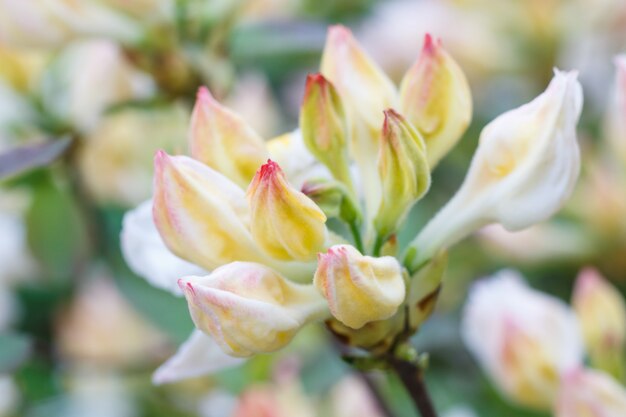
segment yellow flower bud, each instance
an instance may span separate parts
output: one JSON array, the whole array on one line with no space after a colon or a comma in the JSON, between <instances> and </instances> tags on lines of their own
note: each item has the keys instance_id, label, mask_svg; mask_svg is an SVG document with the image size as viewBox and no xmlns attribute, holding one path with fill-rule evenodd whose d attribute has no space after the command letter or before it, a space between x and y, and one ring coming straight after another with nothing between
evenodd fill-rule
<instances>
[{"instance_id":1,"label":"yellow flower bud","mask_svg":"<svg viewBox=\"0 0 626 417\"><path fill-rule=\"evenodd\" d=\"M624 359L626 343L626 304L620 293L594 269L589 268L582 271L578 276L573 296L572 304L580 322L586 347L594 367L599 368L621 379L624 375Z\"/></svg>"},{"instance_id":2,"label":"yellow flower bud","mask_svg":"<svg viewBox=\"0 0 626 417\"><path fill-rule=\"evenodd\" d=\"M420 57L411 69L404 76L400 89L400 111L419 131L423 135L427 148L428 160L431 170L439 161L457 142L463 134L471 121L472 109L471 95L466 77L460 67L441 45L440 40L434 41L430 35L426 34L423 48Z\"/></svg>"},{"instance_id":3,"label":"yellow flower bud","mask_svg":"<svg viewBox=\"0 0 626 417\"><path fill-rule=\"evenodd\" d=\"M324 254L319 254L318 265L314 278L314 284L327 300L332 314L345 325L354 329L360 328L369 322L387 319L395 314L399 306L403 303L405 295L405 284L402 272L402 268L396 259L392 257L375 258L363 255L351 245L337 245L332 247Z\"/></svg>"},{"instance_id":4,"label":"yellow flower bud","mask_svg":"<svg viewBox=\"0 0 626 417\"><path fill-rule=\"evenodd\" d=\"M395 231L415 202L426 193L430 185L430 172L426 158L426 151L424 143L418 132L400 115L391 109L384 111L385 117L382 132L378 165L378 169L382 184L382 200L374 221L377 232L381 236L387 236Z\"/></svg>"},{"instance_id":5,"label":"yellow flower bud","mask_svg":"<svg viewBox=\"0 0 626 417\"><path fill-rule=\"evenodd\" d=\"M555 408L554 417L622 417L626 411L626 389L615 380L608 375L598 371L587 369L578 369L567 374L563 379Z\"/></svg>"},{"instance_id":6,"label":"yellow flower bud","mask_svg":"<svg viewBox=\"0 0 626 417\"><path fill-rule=\"evenodd\" d=\"M262 165L248 188L247 195L249 200L251 217L251 233L258 245L268 254L277 259L306 261L315 259L318 252L322 250L327 237L326 216L322 211L312 200L289 184L280 168L275 162L269 160L266 164Z\"/></svg>"},{"instance_id":7,"label":"yellow flower bud","mask_svg":"<svg viewBox=\"0 0 626 417\"><path fill-rule=\"evenodd\" d=\"M257 170L269 156L262 138L239 116L216 101L206 87L200 87L191 120L191 126L189 136L189 141L191 156L226 176L243 188L247 186Z\"/></svg>"},{"instance_id":8,"label":"yellow flower bud","mask_svg":"<svg viewBox=\"0 0 626 417\"><path fill-rule=\"evenodd\" d=\"M355 110L355 116L363 119L367 124L375 129L380 126L382 109L395 106L397 98L396 88L388 77L366 53L354 38L350 30L343 26L338 25L329 28L321 64L321 71L323 75L333 82L350 108Z\"/></svg>"},{"instance_id":9,"label":"yellow flower bud","mask_svg":"<svg viewBox=\"0 0 626 417\"><path fill-rule=\"evenodd\" d=\"M178 256L209 270L235 260L260 261L265 258L255 244L247 228L249 217L244 191L225 177L200 162L184 156L170 156L160 150L155 156L155 175L153 213L155 223L163 240L171 251Z\"/></svg>"},{"instance_id":10,"label":"yellow flower bud","mask_svg":"<svg viewBox=\"0 0 626 417\"><path fill-rule=\"evenodd\" d=\"M244 357L258 353L275 351L287 345L303 325L314 320L322 319L328 315L328 310L324 300L312 285L296 284L286 279L270 268L260 264L244 262L235 262L216 269L209 275L204 277L194 276L186 277L179 280L179 285L188 301L190 313L197 328L212 336L225 353L233 356Z\"/></svg>"},{"instance_id":11,"label":"yellow flower bud","mask_svg":"<svg viewBox=\"0 0 626 417\"><path fill-rule=\"evenodd\" d=\"M547 218L556 212L570 195L576 182L580 168L580 153L576 138L576 127L582 107L582 90L574 72L566 73L557 70L553 79L545 92L529 103L501 115L484 128L480 137L479 144L464 182L455 195L424 228L410 246L407 261L412 271L442 248L447 248L472 232L490 223L500 223L509 231L521 230Z\"/></svg>"},{"instance_id":12,"label":"yellow flower bud","mask_svg":"<svg viewBox=\"0 0 626 417\"><path fill-rule=\"evenodd\" d=\"M307 77L304 97L300 115L300 127L304 143L312 154L329 169L335 178L352 188L352 182L349 169L348 144L349 126L340 97L333 85L320 74L314 74Z\"/></svg>"},{"instance_id":13,"label":"yellow flower bud","mask_svg":"<svg viewBox=\"0 0 626 417\"><path fill-rule=\"evenodd\" d=\"M510 399L520 404L537 409L548 410L555 400L562 376L581 365L583 357L582 340L575 315L564 302L534 290L526 286L521 276L513 271L505 270L490 279L477 283L471 292L463 313L462 334L465 344L498 388Z\"/></svg>"}]
</instances>

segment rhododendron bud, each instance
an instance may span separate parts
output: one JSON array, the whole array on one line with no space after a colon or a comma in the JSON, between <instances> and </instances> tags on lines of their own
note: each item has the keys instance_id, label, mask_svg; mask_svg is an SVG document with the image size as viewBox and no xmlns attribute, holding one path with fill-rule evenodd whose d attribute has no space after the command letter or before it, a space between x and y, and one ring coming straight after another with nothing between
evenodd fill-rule
<instances>
[{"instance_id":1,"label":"rhododendron bud","mask_svg":"<svg viewBox=\"0 0 626 417\"><path fill-rule=\"evenodd\" d=\"M402 268L396 259L392 257L384 257L376 258L363 255L351 245L337 245L332 247L324 254L319 254L318 265L314 278L314 284L327 300L332 314L346 326L357 329L370 322L387 319L395 313L404 300L405 294L405 284L402 272Z\"/></svg>"},{"instance_id":2,"label":"rhododendron bud","mask_svg":"<svg viewBox=\"0 0 626 417\"><path fill-rule=\"evenodd\" d=\"M581 324L585 344L593 365L619 378L624 377L624 361L626 338L626 304L619 291L615 288L594 269L589 268L582 271L577 279L572 302L575 311Z\"/></svg>"},{"instance_id":3,"label":"rhododendron bud","mask_svg":"<svg viewBox=\"0 0 626 417\"><path fill-rule=\"evenodd\" d=\"M471 120L472 108L471 95L466 77L458 65L442 46L440 40L433 40L431 36L427 34L424 41L424 45L419 59L403 78L400 90L400 109L402 113L419 131L423 136L427 146L428 162L432 169L445 154L454 146L464 133Z\"/></svg>"},{"instance_id":4,"label":"rhododendron bud","mask_svg":"<svg viewBox=\"0 0 626 417\"><path fill-rule=\"evenodd\" d=\"M300 127L305 145L314 156L328 168L335 178L352 188L352 181L350 176L348 151L349 129L348 123L341 99L334 86L320 74L315 74L307 76L306 88L300 115Z\"/></svg>"},{"instance_id":5,"label":"rhododendron bud","mask_svg":"<svg viewBox=\"0 0 626 417\"><path fill-rule=\"evenodd\" d=\"M578 369L567 374L562 381L555 410L554 417L622 417L626 411L626 389L608 375L598 371L583 369Z\"/></svg>"},{"instance_id":6,"label":"rhododendron bud","mask_svg":"<svg viewBox=\"0 0 626 417\"><path fill-rule=\"evenodd\" d=\"M324 318L328 315L328 309L324 300L312 285L296 284L286 279L270 268L260 264L244 262L234 262L215 269L210 275L202 277L192 276L183 278L178 282L187 299L192 318L197 328L212 336L224 351L232 356L245 357L255 353L276 351L288 344L302 326L308 322Z\"/></svg>"},{"instance_id":7,"label":"rhododendron bud","mask_svg":"<svg viewBox=\"0 0 626 417\"><path fill-rule=\"evenodd\" d=\"M411 245L408 261L413 271L440 249L448 247L477 229L490 223L501 223L508 231L520 230L549 217L557 211L571 194L580 170L580 153L576 138L576 127L582 107L582 91L574 72L566 73L557 70L553 79L546 91L531 102L500 116L485 127L480 137L479 145L463 184L456 194L425 227Z\"/></svg>"},{"instance_id":8,"label":"rhododendron bud","mask_svg":"<svg viewBox=\"0 0 626 417\"><path fill-rule=\"evenodd\" d=\"M407 301L409 316L409 323L412 329L418 329L421 324L431 315L436 305L441 290L441 286L447 265L447 252L444 251L434 257L423 267L411 277L408 297Z\"/></svg>"},{"instance_id":9,"label":"rhododendron bud","mask_svg":"<svg viewBox=\"0 0 626 417\"><path fill-rule=\"evenodd\" d=\"M555 399L562 375L580 366L583 355L582 339L574 313L560 300L534 290L526 286L519 274L505 270L490 279L477 283L471 292L463 314L462 333L466 345L498 388L513 401L523 405L548 410Z\"/></svg>"},{"instance_id":10,"label":"rhododendron bud","mask_svg":"<svg viewBox=\"0 0 626 417\"><path fill-rule=\"evenodd\" d=\"M193 158L202 162L224 175L243 188L247 186L257 170L269 156L262 138L239 116L216 101L205 86L199 88L191 120L191 126L189 136L190 153Z\"/></svg>"},{"instance_id":11,"label":"rhododendron bud","mask_svg":"<svg viewBox=\"0 0 626 417\"><path fill-rule=\"evenodd\" d=\"M312 260L323 247L327 236L327 230L325 225L326 217L320 208L309 198L288 183L283 172L275 162L269 160L259 170L249 186L247 194L249 200L251 216L251 232L255 240L266 253L277 259L289 260L293 259L305 261Z\"/></svg>"},{"instance_id":12,"label":"rhododendron bud","mask_svg":"<svg viewBox=\"0 0 626 417\"><path fill-rule=\"evenodd\" d=\"M222 175L203 164L185 156L170 156L160 150L155 157L155 172L153 214L156 225L165 243L172 252L180 257L210 270L229 262L236 260L259 261L265 258L256 246L247 228L248 220L248 209L243 190Z\"/></svg>"},{"instance_id":13,"label":"rhododendron bud","mask_svg":"<svg viewBox=\"0 0 626 417\"><path fill-rule=\"evenodd\" d=\"M423 140L413 126L391 108L384 112L385 117L382 132L378 165L378 169L382 183L382 197L380 206L374 220L375 227L379 235L385 237L396 231L397 227L402 221L414 203L425 194L430 185L430 172L426 158L426 150Z\"/></svg>"},{"instance_id":14,"label":"rhododendron bud","mask_svg":"<svg viewBox=\"0 0 626 417\"><path fill-rule=\"evenodd\" d=\"M329 28L326 42L323 53L321 65L321 73L335 85L350 108L355 110L355 116L360 118L373 129L377 129L382 120L381 110L395 106L397 98L397 93L394 85L381 69L374 63L354 38L350 30L345 27L338 25Z\"/></svg>"}]
</instances>

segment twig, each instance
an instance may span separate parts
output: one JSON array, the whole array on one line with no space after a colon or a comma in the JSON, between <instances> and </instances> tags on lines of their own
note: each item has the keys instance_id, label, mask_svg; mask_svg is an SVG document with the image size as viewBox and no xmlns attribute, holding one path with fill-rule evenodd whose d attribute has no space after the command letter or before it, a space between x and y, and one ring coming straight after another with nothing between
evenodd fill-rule
<instances>
[{"instance_id":1,"label":"twig","mask_svg":"<svg viewBox=\"0 0 626 417\"><path fill-rule=\"evenodd\" d=\"M422 370L416 365L410 362L393 357L389 357L389 363L398 375L420 413L422 417L438 417L423 379Z\"/></svg>"}]
</instances>

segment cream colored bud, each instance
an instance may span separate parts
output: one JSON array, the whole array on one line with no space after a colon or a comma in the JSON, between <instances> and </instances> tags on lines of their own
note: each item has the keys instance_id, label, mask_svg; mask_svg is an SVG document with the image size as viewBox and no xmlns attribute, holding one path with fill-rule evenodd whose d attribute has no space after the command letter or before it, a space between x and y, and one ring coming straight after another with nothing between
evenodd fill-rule
<instances>
[{"instance_id":1,"label":"cream colored bud","mask_svg":"<svg viewBox=\"0 0 626 417\"><path fill-rule=\"evenodd\" d=\"M527 287L520 274L505 269L492 278L477 283L471 292L463 314L462 335L466 345L498 389L513 401L525 406L548 411L556 398L561 379L566 373L581 366L583 356L583 344L576 317L566 304L560 300Z\"/></svg>"},{"instance_id":2,"label":"cream colored bud","mask_svg":"<svg viewBox=\"0 0 626 417\"><path fill-rule=\"evenodd\" d=\"M498 117L483 129L478 146L463 184L456 194L423 229L409 249L407 261L413 271L439 250L448 247L479 228L491 223L500 223L509 231L520 230L550 217L560 208L572 192L580 171L580 153L576 138L576 127L582 107L582 91L574 72L566 73L557 70L553 79L546 91L531 102Z\"/></svg>"},{"instance_id":3,"label":"cream colored bud","mask_svg":"<svg viewBox=\"0 0 626 417\"><path fill-rule=\"evenodd\" d=\"M392 257L375 258L363 255L351 245L337 245L332 247L324 254L319 255L318 266L314 278L314 284L327 300L332 314L345 325L354 329L360 328L369 322L387 319L395 314L399 306L403 303L405 295L405 284L402 272L402 268L396 259Z\"/></svg>"},{"instance_id":4,"label":"cream colored bud","mask_svg":"<svg viewBox=\"0 0 626 417\"><path fill-rule=\"evenodd\" d=\"M460 67L442 46L440 40L433 40L430 35L426 34L422 51L418 60L405 75L401 84L400 93L400 111L421 133L426 143L429 165L432 169L450 150L459 140L469 125L472 115L471 95L466 77Z\"/></svg>"},{"instance_id":5,"label":"cream colored bud","mask_svg":"<svg viewBox=\"0 0 626 417\"><path fill-rule=\"evenodd\" d=\"M250 206L251 219L250 226L252 235L259 246L269 255L277 259L306 261L314 260L318 252L322 250L328 234L325 224L326 216L318 206L309 198L301 192L293 188L287 181L281 169L275 162L268 160L259 170L250 184L247 194Z\"/></svg>"},{"instance_id":6,"label":"cream colored bud","mask_svg":"<svg viewBox=\"0 0 626 417\"><path fill-rule=\"evenodd\" d=\"M256 171L268 157L268 153L262 138L239 116L216 101L206 87L201 87L198 92L195 106L192 114L189 141L191 156L226 176L244 189L253 178Z\"/></svg>"},{"instance_id":7,"label":"cream colored bud","mask_svg":"<svg viewBox=\"0 0 626 417\"><path fill-rule=\"evenodd\" d=\"M178 282L187 299L192 318L197 328L212 336L226 354L242 357L250 356L256 353L275 351L287 345L303 325L311 321L322 319L328 315L328 310L325 302L312 285L296 284L286 279L270 268L260 264L244 262L235 262L216 269L209 275L203 277L193 276L183 278Z\"/></svg>"}]
</instances>

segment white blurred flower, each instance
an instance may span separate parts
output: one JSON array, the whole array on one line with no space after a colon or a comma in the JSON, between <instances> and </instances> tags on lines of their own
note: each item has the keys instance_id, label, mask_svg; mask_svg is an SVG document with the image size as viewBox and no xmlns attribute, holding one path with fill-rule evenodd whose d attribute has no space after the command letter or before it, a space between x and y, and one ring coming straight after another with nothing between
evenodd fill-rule
<instances>
[{"instance_id":1,"label":"white blurred flower","mask_svg":"<svg viewBox=\"0 0 626 417\"><path fill-rule=\"evenodd\" d=\"M578 369L567 374L563 380L555 410L554 417L623 417L626 410L626 389L610 376L601 372L587 369Z\"/></svg>"},{"instance_id":2,"label":"white blurred flower","mask_svg":"<svg viewBox=\"0 0 626 417\"><path fill-rule=\"evenodd\" d=\"M330 395L330 401L332 405L332 417L383 417L383 413L379 410L378 406L372 397L371 393L361 380L355 376L349 376L343 378L336 384L332 388Z\"/></svg>"},{"instance_id":3,"label":"white blurred flower","mask_svg":"<svg viewBox=\"0 0 626 417\"><path fill-rule=\"evenodd\" d=\"M556 397L561 378L564 374L581 365L584 351L582 337L575 314L560 300L529 288L518 273L505 269L489 279L477 283L471 291L463 316L462 333L465 344L499 389L513 401L534 408L549 409Z\"/></svg>"},{"instance_id":4,"label":"white blurred flower","mask_svg":"<svg viewBox=\"0 0 626 417\"><path fill-rule=\"evenodd\" d=\"M67 387L68 395L61 414L65 417L134 417L138 415L139 405L133 397L131 389L120 375L109 370L97 370L81 367L72 370L67 379Z\"/></svg>"}]
</instances>

